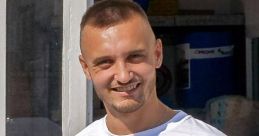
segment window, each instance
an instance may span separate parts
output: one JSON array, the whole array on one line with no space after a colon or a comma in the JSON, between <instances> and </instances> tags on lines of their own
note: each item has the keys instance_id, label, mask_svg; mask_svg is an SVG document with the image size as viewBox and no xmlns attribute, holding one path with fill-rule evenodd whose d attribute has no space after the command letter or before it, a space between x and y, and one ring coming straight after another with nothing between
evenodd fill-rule
<instances>
[{"instance_id":1,"label":"window","mask_svg":"<svg viewBox=\"0 0 259 136\"><path fill-rule=\"evenodd\" d=\"M6 58L6 122L6 135L11 136L22 135L27 136L40 135L44 136L49 135L62 136L61 127L61 116L62 76L61 78L62 72L62 20L62 0L49 1L31 0L18 1L12 0L7 0L7 17Z\"/></svg>"}]
</instances>

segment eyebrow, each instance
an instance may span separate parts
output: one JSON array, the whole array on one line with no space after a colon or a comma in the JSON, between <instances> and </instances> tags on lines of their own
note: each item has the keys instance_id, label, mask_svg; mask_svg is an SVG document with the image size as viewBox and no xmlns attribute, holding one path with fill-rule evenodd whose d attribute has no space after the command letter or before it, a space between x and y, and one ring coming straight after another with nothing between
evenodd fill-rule
<instances>
[{"instance_id":1,"label":"eyebrow","mask_svg":"<svg viewBox=\"0 0 259 136\"><path fill-rule=\"evenodd\" d=\"M145 53L147 51L144 49L139 49L137 50L130 51L129 53L126 54L134 54L141 53Z\"/></svg>"},{"instance_id":2,"label":"eyebrow","mask_svg":"<svg viewBox=\"0 0 259 136\"><path fill-rule=\"evenodd\" d=\"M104 60L114 58L111 56L102 56L100 57L99 57L93 60L93 64L97 64L102 61ZM140 53L144 53L147 51L144 49L138 49L136 50L131 51L125 54L127 54L127 55Z\"/></svg>"},{"instance_id":3,"label":"eyebrow","mask_svg":"<svg viewBox=\"0 0 259 136\"><path fill-rule=\"evenodd\" d=\"M95 65L104 60L112 58L109 56L102 56L100 57L99 57L93 60L93 64Z\"/></svg>"}]
</instances>

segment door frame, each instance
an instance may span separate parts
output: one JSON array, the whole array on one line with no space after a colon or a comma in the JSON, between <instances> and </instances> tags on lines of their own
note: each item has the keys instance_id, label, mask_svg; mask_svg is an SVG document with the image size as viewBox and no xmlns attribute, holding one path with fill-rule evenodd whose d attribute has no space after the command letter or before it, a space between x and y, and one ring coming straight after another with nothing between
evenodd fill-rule
<instances>
[{"instance_id":1,"label":"door frame","mask_svg":"<svg viewBox=\"0 0 259 136\"><path fill-rule=\"evenodd\" d=\"M63 43L62 66L62 128L63 136L73 136L84 128L88 123L92 122L92 91L93 89L91 81L87 81L79 62L80 46L80 26L81 18L86 10L88 6L93 5L93 0L63 0Z\"/></svg>"},{"instance_id":2,"label":"door frame","mask_svg":"<svg viewBox=\"0 0 259 136\"><path fill-rule=\"evenodd\" d=\"M82 1L68 0L63 0L63 42L62 65L62 130L63 136L73 136L86 126L86 125L92 121L92 95L91 97L93 88L91 82L86 80L86 79L79 63L78 57L80 53L79 46L79 39L80 25L81 17L89 5L93 5L93 0ZM0 136L6 136L6 0L0 0L0 33L1 31L0 40L0 62L2 66L0 69Z\"/></svg>"},{"instance_id":3,"label":"door frame","mask_svg":"<svg viewBox=\"0 0 259 136\"><path fill-rule=\"evenodd\" d=\"M0 38L0 65L1 63L0 72L0 134L1 136L5 136L6 132L5 133L6 129L6 0L0 0L0 33L1 31Z\"/></svg>"}]
</instances>

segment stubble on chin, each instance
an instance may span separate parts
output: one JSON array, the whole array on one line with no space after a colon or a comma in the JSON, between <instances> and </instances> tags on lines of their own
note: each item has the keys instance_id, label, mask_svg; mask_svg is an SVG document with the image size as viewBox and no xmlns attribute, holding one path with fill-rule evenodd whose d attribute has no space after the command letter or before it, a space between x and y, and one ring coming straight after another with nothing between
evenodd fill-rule
<instances>
[{"instance_id":1,"label":"stubble on chin","mask_svg":"<svg viewBox=\"0 0 259 136\"><path fill-rule=\"evenodd\" d=\"M141 108L144 104L144 98L142 98L138 100L129 100L129 99L121 101L122 102L114 103L112 106L112 107L116 112L123 113L131 113L136 111Z\"/></svg>"}]
</instances>

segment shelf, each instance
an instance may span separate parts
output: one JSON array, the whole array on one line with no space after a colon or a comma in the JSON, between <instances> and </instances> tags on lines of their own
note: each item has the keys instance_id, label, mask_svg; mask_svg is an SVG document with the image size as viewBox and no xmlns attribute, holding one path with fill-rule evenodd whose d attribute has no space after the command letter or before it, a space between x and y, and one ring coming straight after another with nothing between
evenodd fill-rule
<instances>
[{"instance_id":1,"label":"shelf","mask_svg":"<svg viewBox=\"0 0 259 136\"><path fill-rule=\"evenodd\" d=\"M245 24L245 20L243 15L177 15L175 16L149 16L149 20L152 26L166 26L164 27L173 26L217 26L236 25L236 26Z\"/></svg>"}]
</instances>

